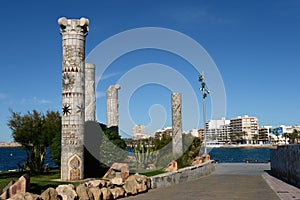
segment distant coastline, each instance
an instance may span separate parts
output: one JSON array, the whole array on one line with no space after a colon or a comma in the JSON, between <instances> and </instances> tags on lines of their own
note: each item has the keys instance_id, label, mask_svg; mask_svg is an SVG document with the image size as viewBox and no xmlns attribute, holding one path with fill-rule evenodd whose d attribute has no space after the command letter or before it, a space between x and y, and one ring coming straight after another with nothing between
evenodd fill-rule
<instances>
[{"instance_id":1,"label":"distant coastline","mask_svg":"<svg viewBox=\"0 0 300 200\"><path fill-rule=\"evenodd\" d=\"M21 147L21 144L16 142L0 142L0 148L16 148Z\"/></svg>"},{"instance_id":2,"label":"distant coastline","mask_svg":"<svg viewBox=\"0 0 300 200\"><path fill-rule=\"evenodd\" d=\"M270 148L274 149L272 148L276 149L277 147L277 145L265 145L251 144L253 145L249 144L243 144L239 145L224 145L219 148Z\"/></svg>"}]
</instances>

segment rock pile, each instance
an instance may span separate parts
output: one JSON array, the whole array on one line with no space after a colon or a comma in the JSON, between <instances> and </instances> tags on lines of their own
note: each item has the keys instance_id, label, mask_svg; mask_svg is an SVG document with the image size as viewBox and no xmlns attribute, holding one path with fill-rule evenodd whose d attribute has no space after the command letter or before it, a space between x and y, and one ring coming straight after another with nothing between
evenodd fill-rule
<instances>
[{"instance_id":1,"label":"rock pile","mask_svg":"<svg viewBox=\"0 0 300 200\"><path fill-rule=\"evenodd\" d=\"M193 166L196 165L203 163L210 160L210 155L208 154L203 154L200 156L195 157L192 163Z\"/></svg>"},{"instance_id":2,"label":"rock pile","mask_svg":"<svg viewBox=\"0 0 300 200\"><path fill-rule=\"evenodd\" d=\"M147 192L151 186L151 182L150 178L140 174L136 174L128 177L125 181L120 181L117 177L110 180L91 180L86 182L79 185L75 188L72 184L59 185L56 189L52 188L49 188L40 195L33 194L28 192L22 193L17 194L9 199L14 200L75 200L110 200L124 197L126 196L135 195L139 193Z\"/></svg>"}]
</instances>

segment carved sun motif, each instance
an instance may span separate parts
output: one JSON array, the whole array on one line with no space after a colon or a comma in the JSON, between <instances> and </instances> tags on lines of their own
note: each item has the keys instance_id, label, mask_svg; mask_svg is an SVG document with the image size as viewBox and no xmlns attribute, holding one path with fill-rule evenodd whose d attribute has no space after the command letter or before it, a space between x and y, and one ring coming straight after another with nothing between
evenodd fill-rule
<instances>
[{"instance_id":1,"label":"carved sun motif","mask_svg":"<svg viewBox=\"0 0 300 200\"><path fill-rule=\"evenodd\" d=\"M62 83L63 89L67 90L72 89L75 82L75 78L74 75L72 75L68 73L64 73L62 79Z\"/></svg>"},{"instance_id":2,"label":"carved sun motif","mask_svg":"<svg viewBox=\"0 0 300 200\"><path fill-rule=\"evenodd\" d=\"M70 105L66 104L65 104L62 109L63 115L65 116L69 116L71 114L71 110L72 110Z\"/></svg>"}]
</instances>

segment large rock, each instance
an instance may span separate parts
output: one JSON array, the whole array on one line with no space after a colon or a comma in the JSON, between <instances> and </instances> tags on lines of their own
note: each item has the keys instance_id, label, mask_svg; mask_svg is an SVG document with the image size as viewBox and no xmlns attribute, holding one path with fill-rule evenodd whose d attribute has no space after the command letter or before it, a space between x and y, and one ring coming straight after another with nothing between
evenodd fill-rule
<instances>
[{"instance_id":1,"label":"large rock","mask_svg":"<svg viewBox=\"0 0 300 200\"><path fill-rule=\"evenodd\" d=\"M94 198L92 192L90 192L88 187L85 186L85 184L81 184L76 187L76 192L80 200L94 200Z\"/></svg>"},{"instance_id":2,"label":"large rock","mask_svg":"<svg viewBox=\"0 0 300 200\"><path fill-rule=\"evenodd\" d=\"M110 180L113 185L119 185L117 186L123 185L123 179L121 178L116 178L118 177L114 178Z\"/></svg>"},{"instance_id":3,"label":"large rock","mask_svg":"<svg viewBox=\"0 0 300 200\"><path fill-rule=\"evenodd\" d=\"M114 199L121 198L125 196L125 190L123 188L117 187L115 188L110 189L111 192L114 198Z\"/></svg>"},{"instance_id":4,"label":"large rock","mask_svg":"<svg viewBox=\"0 0 300 200\"><path fill-rule=\"evenodd\" d=\"M4 192L6 192L6 194L0 197L4 198L5 195L6 197L7 198L12 197L16 194L21 193L26 193L28 191L29 187L30 179L29 175L25 174L24 175L20 177L17 181L9 183L4 189Z\"/></svg>"},{"instance_id":5,"label":"large rock","mask_svg":"<svg viewBox=\"0 0 300 200\"><path fill-rule=\"evenodd\" d=\"M112 179L113 178L117 177L117 178L121 177L123 180L123 181L127 179L129 176L129 168L128 164L124 163L114 163L106 173L103 177L104 178Z\"/></svg>"},{"instance_id":6,"label":"large rock","mask_svg":"<svg viewBox=\"0 0 300 200\"><path fill-rule=\"evenodd\" d=\"M178 170L177 163L174 159L173 161L171 161L168 165L164 170L164 171L169 172L174 172Z\"/></svg>"},{"instance_id":7,"label":"large rock","mask_svg":"<svg viewBox=\"0 0 300 200\"><path fill-rule=\"evenodd\" d=\"M138 193L145 192L150 188L151 184L150 179L147 177L143 175L136 174L134 175L129 177L125 182L123 187L125 190L127 194L131 194L134 195Z\"/></svg>"},{"instance_id":8,"label":"large rock","mask_svg":"<svg viewBox=\"0 0 300 200\"><path fill-rule=\"evenodd\" d=\"M112 200L113 198L113 196L110 190L111 189L105 188L101 188L101 192L102 194L103 200Z\"/></svg>"},{"instance_id":9,"label":"large rock","mask_svg":"<svg viewBox=\"0 0 300 200\"><path fill-rule=\"evenodd\" d=\"M10 200L42 200L42 198L38 195L27 192L25 193L19 193L10 198Z\"/></svg>"},{"instance_id":10,"label":"large rock","mask_svg":"<svg viewBox=\"0 0 300 200\"><path fill-rule=\"evenodd\" d=\"M198 156L194 158L192 162L193 167L194 165L198 165L202 163L203 163L202 157Z\"/></svg>"},{"instance_id":11,"label":"large rock","mask_svg":"<svg viewBox=\"0 0 300 200\"><path fill-rule=\"evenodd\" d=\"M102 200L103 198L102 197L102 193L100 188L96 187L93 187L89 188L89 190L92 194L94 198L94 200Z\"/></svg>"},{"instance_id":12,"label":"large rock","mask_svg":"<svg viewBox=\"0 0 300 200\"><path fill-rule=\"evenodd\" d=\"M106 184L105 180L92 180L87 182L84 184L88 187L97 187L101 188L106 186Z\"/></svg>"},{"instance_id":13,"label":"large rock","mask_svg":"<svg viewBox=\"0 0 300 200\"><path fill-rule=\"evenodd\" d=\"M78 198L78 196L74 189L74 186L71 184L67 184L69 185L59 185L56 189L56 190L58 193L58 194L62 199L63 200L74 200Z\"/></svg>"},{"instance_id":14,"label":"large rock","mask_svg":"<svg viewBox=\"0 0 300 200\"><path fill-rule=\"evenodd\" d=\"M41 198L44 200L59 200L58 196L58 192L53 188L49 188L47 189L41 194Z\"/></svg>"}]
</instances>

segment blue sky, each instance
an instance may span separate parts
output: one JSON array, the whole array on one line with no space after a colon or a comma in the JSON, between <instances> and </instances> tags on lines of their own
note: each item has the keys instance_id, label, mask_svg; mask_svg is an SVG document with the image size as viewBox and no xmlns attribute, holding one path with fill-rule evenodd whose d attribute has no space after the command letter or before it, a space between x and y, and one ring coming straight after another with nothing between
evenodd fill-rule
<instances>
[{"instance_id":1,"label":"blue sky","mask_svg":"<svg viewBox=\"0 0 300 200\"><path fill-rule=\"evenodd\" d=\"M146 27L161 27L176 30L192 38L204 47L216 64L222 77L226 91L226 119L246 114L258 117L260 125L277 125L281 124L292 125L300 124L299 112L300 108L299 78L300 70L300 0L279 1L253 0L244 1L236 0L219 1L215 0L181 1L80 1L30 1L2 0L0 8L1 25L0 42L1 77L0 98L0 141L12 141L11 133L6 124L10 116L9 109L23 113L35 109L42 112L49 110L61 111L61 40L57 19L62 16L69 18L79 18L83 16L90 19L90 30L87 37L86 50L87 55L102 41L120 32L135 28ZM198 74L189 63L175 55L165 52L154 50L142 50L122 56L109 67L97 88L99 96L97 100L97 120L105 123L105 91L110 84L115 84L121 76L133 67L148 63L161 63L173 67L187 78L196 92L199 85L197 78ZM148 85L138 90L134 93L130 102L130 110L132 119L138 124L149 124L150 118L147 113L151 105L159 104L164 107L166 118L165 126L171 125L170 114L170 90L158 85ZM194 117L189 115L183 117L184 129L193 128L186 125ZM202 112L201 99L198 98L200 112ZM208 115L210 106L208 97ZM199 126L203 126L200 118Z\"/></svg>"}]
</instances>

